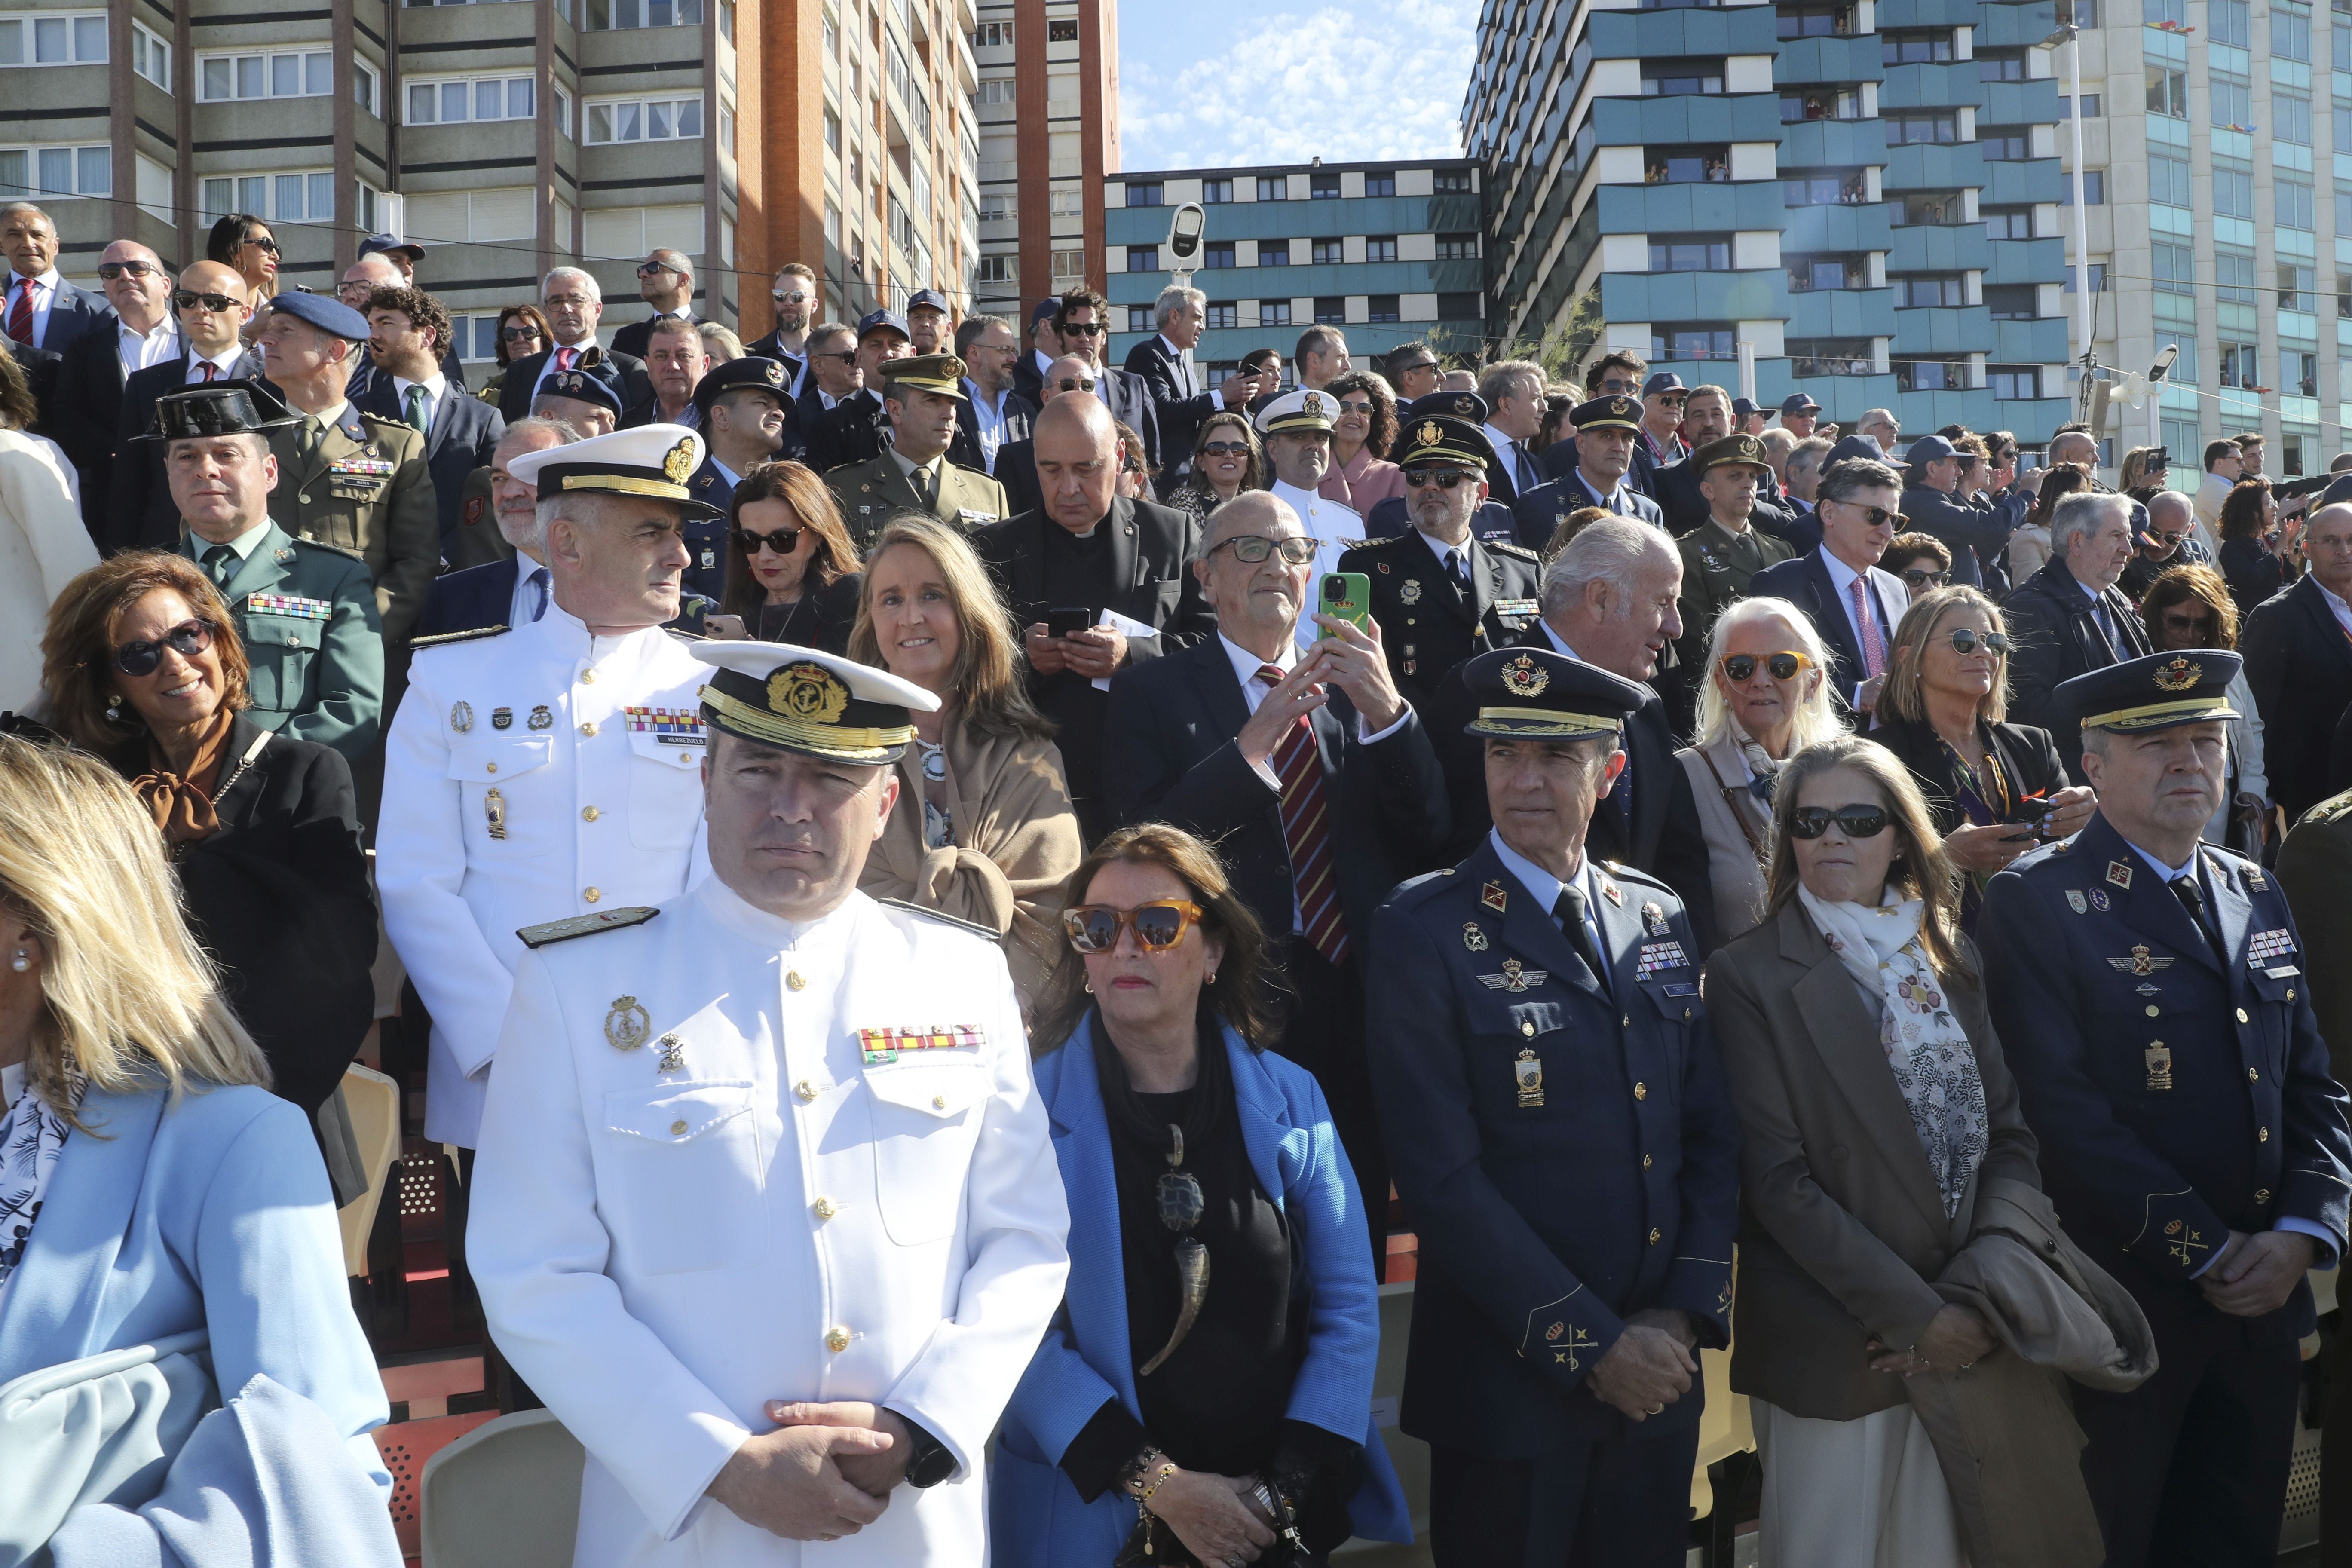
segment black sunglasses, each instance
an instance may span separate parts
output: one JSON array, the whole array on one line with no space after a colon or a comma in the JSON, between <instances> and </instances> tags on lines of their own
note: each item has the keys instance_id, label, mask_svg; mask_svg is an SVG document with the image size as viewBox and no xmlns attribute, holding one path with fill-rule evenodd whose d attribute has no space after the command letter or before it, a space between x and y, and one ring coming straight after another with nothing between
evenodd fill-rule
<instances>
[{"instance_id":1,"label":"black sunglasses","mask_svg":"<svg viewBox=\"0 0 2352 1568\"><path fill-rule=\"evenodd\" d=\"M98 269L100 279L107 280L116 280L126 275L135 279L143 278L162 270L159 267L142 261L133 260L115 263L102 263Z\"/></svg>"},{"instance_id":2,"label":"black sunglasses","mask_svg":"<svg viewBox=\"0 0 2352 1568\"><path fill-rule=\"evenodd\" d=\"M1201 456L1246 456L1250 449L1246 443L1231 441L1212 441L1202 444L1199 450Z\"/></svg>"},{"instance_id":3,"label":"black sunglasses","mask_svg":"<svg viewBox=\"0 0 2352 1568\"><path fill-rule=\"evenodd\" d=\"M272 255L281 254L279 247L275 239L268 237L247 237L241 244L254 246Z\"/></svg>"},{"instance_id":4,"label":"black sunglasses","mask_svg":"<svg viewBox=\"0 0 2352 1568\"><path fill-rule=\"evenodd\" d=\"M126 676L142 679L152 674L160 665L165 646L190 660L210 648L215 629L207 620L193 619L172 628L161 641L132 640L117 647L104 662Z\"/></svg>"},{"instance_id":5,"label":"black sunglasses","mask_svg":"<svg viewBox=\"0 0 2352 1568\"><path fill-rule=\"evenodd\" d=\"M224 313L233 309L241 309L242 302L229 296L221 293L180 289L172 294L171 302L175 310L185 310L201 307L206 310L215 313Z\"/></svg>"},{"instance_id":6,"label":"black sunglasses","mask_svg":"<svg viewBox=\"0 0 2352 1568\"><path fill-rule=\"evenodd\" d=\"M543 334L535 327L510 324L499 330L499 336L502 341L509 343L541 340Z\"/></svg>"},{"instance_id":7,"label":"black sunglasses","mask_svg":"<svg viewBox=\"0 0 2352 1568\"><path fill-rule=\"evenodd\" d=\"M1403 469L1403 477L1409 488L1421 489L1433 487L1450 491L1466 480L1474 480L1478 477L1465 468L1416 467Z\"/></svg>"},{"instance_id":8,"label":"black sunglasses","mask_svg":"<svg viewBox=\"0 0 2352 1568\"><path fill-rule=\"evenodd\" d=\"M1062 335L1096 336L1103 331L1103 324L1096 322L1076 322L1073 321L1056 329Z\"/></svg>"},{"instance_id":9,"label":"black sunglasses","mask_svg":"<svg viewBox=\"0 0 2352 1568\"><path fill-rule=\"evenodd\" d=\"M1097 384L1094 378L1080 378L1064 377L1057 383L1059 390L1066 392L1077 390L1093 391Z\"/></svg>"},{"instance_id":10,"label":"black sunglasses","mask_svg":"<svg viewBox=\"0 0 2352 1568\"><path fill-rule=\"evenodd\" d=\"M2011 646L2011 639L2002 633L1978 634L1972 627L1955 627L1948 633L1948 641L1955 653L1965 657L1976 653L1980 641L1985 649L1997 656L2006 656Z\"/></svg>"},{"instance_id":11,"label":"black sunglasses","mask_svg":"<svg viewBox=\"0 0 2352 1568\"><path fill-rule=\"evenodd\" d=\"M1885 831L1892 817L1884 806L1855 805L1832 809L1816 806L1799 806L1790 813L1790 830L1793 837L1809 840L1822 837L1833 821L1848 838L1871 838Z\"/></svg>"},{"instance_id":12,"label":"black sunglasses","mask_svg":"<svg viewBox=\"0 0 2352 1568\"><path fill-rule=\"evenodd\" d=\"M764 548L779 555L791 555L796 549L803 530L796 528L781 528L763 533L738 526L734 531L735 539L748 555L756 555Z\"/></svg>"},{"instance_id":13,"label":"black sunglasses","mask_svg":"<svg viewBox=\"0 0 2352 1568\"><path fill-rule=\"evenodd\" d=\"M1781 651L1764 656L1756 656L1744 654L1728 656L1721 661L1721 667L1727 678L1735 684L1743 683L1751 679L1759 664L1772 679L1782 681L1792 679L1810 661L1801 652Z\"/></svg>"},{"instance_id":14,"label":"black sunglasses","mask_svg":"<svg viewBox=\"0 0 2352 1568\"><path fill-rule=\"evenodd\" d=\"M651 261L641 264L635 270L637 276L643 278L655 277L666 272L672 273L683 277L688 275L684 269L666 264Z\"/></svg>"},{"instance_id":15,"label":"black sunglasses","mask_svg":"<svg viewBox=\"0 0 2352 1568\"><path fill-rule=\"evenodd\" d=\"M845 363L854 363L858 356L855 351L837 352L818 353L811 355L812 359L826 359L836 360Z\"/></svg>"},{"instance_id":16,"label":"black sunglasses","mask_svg":"<svg viewBox=\"0 0 2352 1568\"><path fill-rule=\"evenodd\" d=\"M1899 574L1911 588L1939 587L1948 584L1950 575L1948 572L1933 572L1924 568L1912 567L1903 569Z\"/></svg>"},{"instance_id":17,"label":"black sunglasses","mask_svg":"<svg viewBox=\"0 0 2352 1568\"><path fill-rule=\"evenodd\" d=\"M1848 501L1839 501L1834 503L1850 507L1864 513L1870 526L1876 527L1891 522L1899 529L1910 521L1903 514L1879 507L1863 507L1858 503Z\"/></svg>"}]
</instances>

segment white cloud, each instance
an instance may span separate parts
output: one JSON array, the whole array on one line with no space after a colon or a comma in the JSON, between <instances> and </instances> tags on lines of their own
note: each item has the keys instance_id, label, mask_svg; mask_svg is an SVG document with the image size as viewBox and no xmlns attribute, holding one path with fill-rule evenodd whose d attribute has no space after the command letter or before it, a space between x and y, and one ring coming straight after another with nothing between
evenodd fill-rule
<instances>
[{"instance_id":1,"label":"white cloud","mask_svg":"<svg viewBox=\"0 0 2352 1568\"><path fill-rule=\"evenodd\" d=\"M1121 62L1120 104L1121 166L1136 170L1307 163L1318 156L1329 163L1455 156L1460 154L1459 111L1475 56L1477 0L1402 0L1390 7L1322 5L1311 11L1262 17L1235 29L1204 28L1197 35L1202 53L1180 66L1129 58Z\"/></svg>"}]
</instances>

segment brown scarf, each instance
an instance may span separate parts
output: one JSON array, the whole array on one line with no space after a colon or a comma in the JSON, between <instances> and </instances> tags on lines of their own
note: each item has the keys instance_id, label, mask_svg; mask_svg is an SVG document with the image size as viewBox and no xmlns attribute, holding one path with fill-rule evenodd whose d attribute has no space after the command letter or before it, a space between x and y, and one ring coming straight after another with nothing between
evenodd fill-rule
<instances>
[{"instance_id":1,"label":"brown scarf","mask_svg":"<svg viewBox=\"0 0 2352 1568\"><path fill-rule=\"evenodd\" d=\"M219 828L211 793L218 779L234 721L233 713L226 704L216 711L212 725L202 738L184 774L174 774L160 744L151 734L148 746L149 771L131 780L133 789L146 805L172 847L210 837Z\"/></svg>"}]
</instances>

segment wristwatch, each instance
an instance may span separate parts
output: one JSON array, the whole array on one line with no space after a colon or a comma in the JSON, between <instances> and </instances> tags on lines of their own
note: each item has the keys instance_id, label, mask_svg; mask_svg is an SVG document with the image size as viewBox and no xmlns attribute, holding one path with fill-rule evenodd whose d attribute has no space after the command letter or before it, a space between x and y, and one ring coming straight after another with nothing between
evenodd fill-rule
<instances>
[{"instance_id":1,"label":"wristwatch","mask_svg":"<svg viewBox=\"0 0 2352 1568\"><path fill-rule=\"evenodd\" d=\"M902 1413L895 1412L909 1433L909 1452L905 1476L906 1483L915 1489L928 1489L948 1479L958 1467L952 1452L927 1429Z\"/></svg>"}]
</instances>

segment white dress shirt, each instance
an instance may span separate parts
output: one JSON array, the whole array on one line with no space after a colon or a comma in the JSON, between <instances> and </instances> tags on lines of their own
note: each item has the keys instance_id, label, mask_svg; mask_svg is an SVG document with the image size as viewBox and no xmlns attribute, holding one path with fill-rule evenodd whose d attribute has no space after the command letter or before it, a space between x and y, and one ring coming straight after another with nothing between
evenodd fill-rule
<instances>
[{"instance_id":1,"label":"white dress shirt","mask_svg":"<svg viewBox=\"0 0 2352 1568\"><path fill-rule=\"evenodd\" d=\"M184 351L184 344L175 322L168 317L143 334L118 321L117 345L118 359L126 379L131 373L178 358Z\"/></svg>"},{"instance_id":2,"label":"white dress shirt","mask_svg":"<svg viewBox=\"0 0 2352 1568\"><path fill-rule=\"evenodd\" d=\"M1489 423L1481 427L1497 456L1502 470L1512 481L1516 489L1523 489L1518 465L1520 455L1517 442ZM1528 458L1529 468L1534 470L1536 481L1539 483L1541 479L1540 469L1535 469L1532 459Z\"/></svg>"},{"instance_id":3,"label":"white dress shirt","mask_svg":"<svg viewBox=\"0 0 2352 1568\"><path fill-rule=\"evenodd\" d=\"M0 332L5 332L6 321L14 314L19 294L28 288L33 289L31 343L35 348L45 347L47 330L57 290L62 280L57 269L53 267L37 278L28 279L12 271L5 300L0 302Z\"/></svg>"},{"instance_id":4,"label":"white dress shirt","mask_svg":"<svg viewBox=\"0 0 2352 1568\"><path fill-rule=\"evenodd\" d=\"M1313 567L1316 577L1336 571L1340 554L1363 540L1366 532L1362 516L1342 504L1276 479L1269 487L1272 493L1288 504L1297 514L1306 531L1319 542ZM1302 609L1296 637L1301 647L1312 643L1322 632Z\"/></svg>"},{"instance_id":5,"label":"white dress shirt","mask_svg":"<svg viewBox=\"0 0 2352 1568\"><path fill-rule=\"evenodd\" d=\"M2352 637L2352 605L2326 588L2315 576L2314 584L2330 612L2347 636Z\"/></svg>"},{"instance_id":6,"label":"white dress shirt","mask_svg":"<svg viewBox=\"0 0 2352 1568\"><path fill-rule=\"evenodd\" d=\"M974 414L976 429L986 468L992 475L999 449L1006 438L1006 426L1003 404L1010 392L1009 386L996 395L993 403L976 381L968 376L962 380Z\"/></svg>"},{"instance_id":7,"label":"white dress shirt","mask_svg":"<svg viewBox=\"0 0 2352 1568\"><path fill-rule=\"evenodd\" d=\"M424 413L425 429L429 431L440 404L448 390L446 376L437 370L428 378L418 383L394 377L395 416L404 423L407 419L409 390L412 386L421 386L425 394Z\"/></svg>"},{"instance_id":8,"label":"white dress shirt","mask_svg":"<svg viewBox=\"0 0 2352 1568\"><path fill-rule=\"evenodd\" d=\"M232 343L229 347L214 355L200 355L190 350L184 384L191 385L203 384L207 382L203 366L210 363L215 368L214 381L231 379L236 374L236 363L245 353L241 344Z\"/></svg>"}]
</instances>

